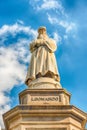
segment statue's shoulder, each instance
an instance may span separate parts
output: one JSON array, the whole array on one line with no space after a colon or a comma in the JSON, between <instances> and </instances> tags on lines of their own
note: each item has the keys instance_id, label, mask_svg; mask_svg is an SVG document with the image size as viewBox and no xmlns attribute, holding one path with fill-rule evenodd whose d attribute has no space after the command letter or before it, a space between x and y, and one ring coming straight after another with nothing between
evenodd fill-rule
<instances>
[{"instance_id":1,"label":"statue's shoulder","mask_svg":"<svg viewBox=\"0 0 87 130\"><path fill-rule=\"evenodd\" d=\"M51 50L51 52L57 51L56 50L57 48L55 40L51 38L48 38L46 42L47 47Z\"/></svg>"},{"instance_id":2,"label":"statue's shoulder","mask_svg":"<svg viewBox=\"0 0 87 130\"><path fill-rule=\"evenodd\" d=\"M55 44L56 46L56 43L54 39L50 38L48 39L50 43L51 44Z\"/></svg>"}]
</instances>

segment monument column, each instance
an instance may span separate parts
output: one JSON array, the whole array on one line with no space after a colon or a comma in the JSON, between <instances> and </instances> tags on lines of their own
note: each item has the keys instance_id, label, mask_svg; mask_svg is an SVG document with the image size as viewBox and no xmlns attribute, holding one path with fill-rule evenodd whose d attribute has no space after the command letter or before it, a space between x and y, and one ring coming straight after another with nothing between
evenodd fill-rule
<instances>
[{"instance_id":1,"label":"monument column","mask_svg":"<svg viewBox=\"0 0 87 130\"><path fill-rule=\"evenodd\" d=\"M60 83L60 78L57 66L54 52L56 51L57 47L55 41L48 36L46 32L46 28L41 26L38 30L38 37L30 43L31 59L26 78L25 83L25 84L29 87L19 94L19 100L20 104L3 115L4 121L5 126L6 130L85 130L85 126L87 119L87 114L79 109L72 105L70 105L70 99L71 95L67 90L63 89Z\"/></svg>"}]
</instances>

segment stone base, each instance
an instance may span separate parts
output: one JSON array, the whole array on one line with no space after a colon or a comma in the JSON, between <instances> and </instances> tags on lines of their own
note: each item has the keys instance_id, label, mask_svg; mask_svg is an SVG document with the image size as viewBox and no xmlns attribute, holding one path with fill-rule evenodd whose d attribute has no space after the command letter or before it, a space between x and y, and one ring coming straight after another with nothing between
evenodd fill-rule
<instances>
[{"instance_id":1,"label":"stone base","mask_svg":"<svg viewBox=\"0 0 87 130\"><path fill-rule=\"evenodd\" d=\"M14 108L3 115L4 121L5 126L6 130L85 130L85 126L87 119L87 114L75 107L71 105L69 105L70 94L65 90L63 89L45 89L41 90L41 88L38 92L38 89L34 90L35 89L28 89L20 93L19 97L20 101L20 105Z\"/></svg>"},{"instance_id":2,"label":"stone base","mask_svg":"<svg viewBox=\"0 0 87 130\"><path fill-rule=\"evenodd\" d=\"M39 78L35 80L31 81L31 83L27 86L31 89L53 89L62 88L60 82L55 81L54 79L45 77L40 77L42 78Z\"/></svg>"},{"instance_id":3,"label":"stone base","mask_svg":"<svg viewBox=\"0 0 87 130\"><path fill-rule=\"evenodd\" d=\"M4 119L6 130L85 130L86 118L86 113L82 112L82 111L75 107L70 105L52 106L34 106L24 105L20 105L16 107L8 112L4 114Z\"/></svg>"},{"instance_id":4,"label":"stone base","mask_svg":"<svg viewBox=\"0 0 87 130\"><path fill-rule=\"evenodd\" d=\"M61 88L62 89L39 89L39 92L38 89L28 89L20 93L19 96L20 104L35 105L33 106L37 105L42 106L42 105L44 106L48 105L47 106L51 105L55 106L60 105L69 105L70 99L70 95L66 90Z\"/></svg>"}]
</instances>

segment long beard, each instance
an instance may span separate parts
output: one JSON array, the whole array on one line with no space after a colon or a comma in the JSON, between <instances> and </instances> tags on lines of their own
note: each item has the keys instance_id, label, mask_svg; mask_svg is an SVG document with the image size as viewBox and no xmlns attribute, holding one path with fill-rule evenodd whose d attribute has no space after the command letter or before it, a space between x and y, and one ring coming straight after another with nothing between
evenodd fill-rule
<instances>
[{"instance_id":1,"label":"long beard","mask_svg":"<svg viewBox=\"0 0 87 130\"><path fill-rule=\"evenodd\" d=\"M45 40L49 38L47 35L48 34L39 34L37 38L38 39L44 39Z\"/></svg>"}]
</instances>

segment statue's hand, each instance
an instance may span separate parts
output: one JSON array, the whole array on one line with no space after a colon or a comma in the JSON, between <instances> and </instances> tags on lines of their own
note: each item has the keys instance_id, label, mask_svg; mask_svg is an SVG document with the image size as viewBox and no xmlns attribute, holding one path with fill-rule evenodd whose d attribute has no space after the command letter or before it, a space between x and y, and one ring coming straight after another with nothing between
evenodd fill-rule
<instances>
[{"instance_id":1,"label":"statue's hand","mask_svg":"<svg viewBox=\"0 0 87 130\"><path fill-rule=\"evenodd\" d=\"M31 53L35 50L35 46L33 42L30 44L30 49Z\"/></svg>"},{"instance_id":2,"label":"statue's hand","mask_svg":"<svg viewBox=\"0 0 87 130\"><path fill-rule=\"evenodd\" d=\"M36 39L35 42L35 47L38 47L44 44L44 43L43 39Z\"/></svg>"},{"instance_id":3,"label":"statue's hand","mask_svg":"<svg viewBox=\"0 0 87 130\"><path fill-rule=\"evenodd\" d=\"M30 49L31 53L40 46L41 46L45 45L46 40L44 39L37 39L33 41L30 45Z\"/></svg>"}]
</instances>

